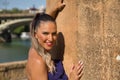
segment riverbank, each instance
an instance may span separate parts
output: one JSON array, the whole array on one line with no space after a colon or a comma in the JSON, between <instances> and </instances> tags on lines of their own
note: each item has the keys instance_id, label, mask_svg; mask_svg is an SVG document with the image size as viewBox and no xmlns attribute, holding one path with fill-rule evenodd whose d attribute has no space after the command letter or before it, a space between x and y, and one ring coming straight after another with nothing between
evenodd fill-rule
<instances>
[{"instance_id":1,"label":"riverbank","mask_svg":"<svg viewBox=\"0 0 120 80\"><path fill-rule=\"evenodd\" d=\"M10 62L4 63L0 63L0 80L27 80L26 75L25 68L27 60L23 60L25 61L20 61Z\"/></svg>"}]
</instances>

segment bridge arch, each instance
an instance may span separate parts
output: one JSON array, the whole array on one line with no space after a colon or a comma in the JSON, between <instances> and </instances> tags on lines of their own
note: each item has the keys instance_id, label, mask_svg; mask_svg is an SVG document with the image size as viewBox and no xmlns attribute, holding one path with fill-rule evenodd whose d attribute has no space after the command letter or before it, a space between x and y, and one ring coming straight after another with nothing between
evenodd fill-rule
<instances>
[{"instance_id":1,"label":"bridge arch","mask_svg":"<svg viewBox=\"0 0 120 80\"><path fill-rule=\"evenodd\" d=\"M26 19L19 19L8 22L5 23L0 25L0 42L11 42L11 32L10 34L9 30L12 30L20 26L25 25L29 25L32 20L33 19L30 18Z\"/></svg>"},{"instance_id":2,"label":"bridge arch","mask_svg":"<svg viewBox=\"0 0 120 80\"><path fill-rule=\"evenodd\" d=\"M27 19L19 19L8 22L5 23L0 25L0 32L6 29L10 28L14 28L19 26L27 24L25 25L29 25L32 20L31 18Z\"/></svg>"}]
</instances>

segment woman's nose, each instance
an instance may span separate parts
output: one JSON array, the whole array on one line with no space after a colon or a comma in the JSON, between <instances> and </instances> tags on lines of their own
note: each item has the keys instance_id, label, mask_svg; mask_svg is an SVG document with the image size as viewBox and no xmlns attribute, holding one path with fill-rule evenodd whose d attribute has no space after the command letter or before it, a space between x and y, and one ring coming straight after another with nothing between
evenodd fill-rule
<instances>
[{"instance_id":1,"label":"woman's nose","mask_svg":"<svg viewBox=\"0 0 120 80\"><path fill-rule=\"evenodd\" d=\"M48 38L49 41L53 41L53 36L50 34Z\"/></svg>"}]
</instances>

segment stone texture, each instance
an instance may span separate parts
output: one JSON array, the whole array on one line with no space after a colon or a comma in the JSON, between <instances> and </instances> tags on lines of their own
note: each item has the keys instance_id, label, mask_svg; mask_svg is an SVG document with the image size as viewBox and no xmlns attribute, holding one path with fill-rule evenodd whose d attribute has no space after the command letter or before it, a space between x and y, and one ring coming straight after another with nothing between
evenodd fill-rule
<instances>
[{"instance_id":1,"label":"stone texture","mask_svg":"<svg viewBox=\"0 0 120 80\"><path fill-rule=\"evenodd\" d=\"M77 30L78 26L78 13L77 9L78 9L77 5L77 1L75 0L65 0L66 6L62 12L58 14L60 15L57 17L58 32L60 32L64 35L63 36L65 43L64 62L64 66L66 70L67 74L68 73L71 67L69 66L72 66L72 63L77 62L79 58L78 59L77 52L77 45L76 47L77 43L77 32L78 28ZM47 0L47 10L50 9L50 6L56 5L54 4L56 3L51 0ZM59 0L55 0L57 1Z\"/></svg>"},{"instance_id":2,"label":"stone texture","mask_svg":"<svg viewBox=\"0 0 120 80\"><path fill-rule=\"evenodd\" d=\"M65 0L63 1L67 4L66 5L65 9L61 12L57 18L58 30L60 32L64 35L63 36L65 43L64 62L64 66L67 73L68 74L70 70L70 67L72 63L76 63L80 60L82 60L84 63L84 75L81 80L119 80L120 78L120 60L116 60L117 56L120 56L120 1L118 0ZM54 2L51 0L47 0L47 9L49 9L49 7L54 5Z\"/></svg>"},{"instance_id":3,"label":"stone texture","mask_svg":"<svg viewBox=\"0 0 120 80\"><path fill-rule=\"evenodd\" d=\"M25 69L26 61L17 61L17 62L3 63L0 64L0 80L22 80L27 79L26 76Z\"/></svg>"}]
</instances>

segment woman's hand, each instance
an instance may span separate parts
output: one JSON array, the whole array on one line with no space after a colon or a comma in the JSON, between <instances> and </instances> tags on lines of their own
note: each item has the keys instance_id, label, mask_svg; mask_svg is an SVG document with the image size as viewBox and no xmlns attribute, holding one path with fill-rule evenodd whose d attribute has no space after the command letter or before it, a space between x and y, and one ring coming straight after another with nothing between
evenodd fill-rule
<instances>
[{"instance_id":1,"label":"woman's hand","mask_svg":"<svg viewBox=\"0 0 120 80\"><path fill-rule=\"evenodd\" d=\"M62 11L65 6L65 3L63 1L65 0L55 0L57 1L55 6L55 10L60 11Z\"/></svg>"},{"instance_id":2,"label":"woman's hand","mask_svg":"<svg viewBox=\"0 0 120 80\"><path fill-rule=\"evenodd\" d=\"M83 62L80 62L79 60L78 64L72 66L69 76L69 80L80 80L83 74Z\"/></svg>"},{"instance_id":3,"label":"woman's hand","mask_svg":"<svg viewBox=\"0 0 120 80\"><path fill-rule=\"evenodd\" d=\"M63 0L51 0L53 3L48 7L46 8L48 8L46 12L48 14L54 18L56 19L56 17L57 17L59 12L63 10L65 6L65 2L64 4Z\"/></svg>"}]
</instances>

